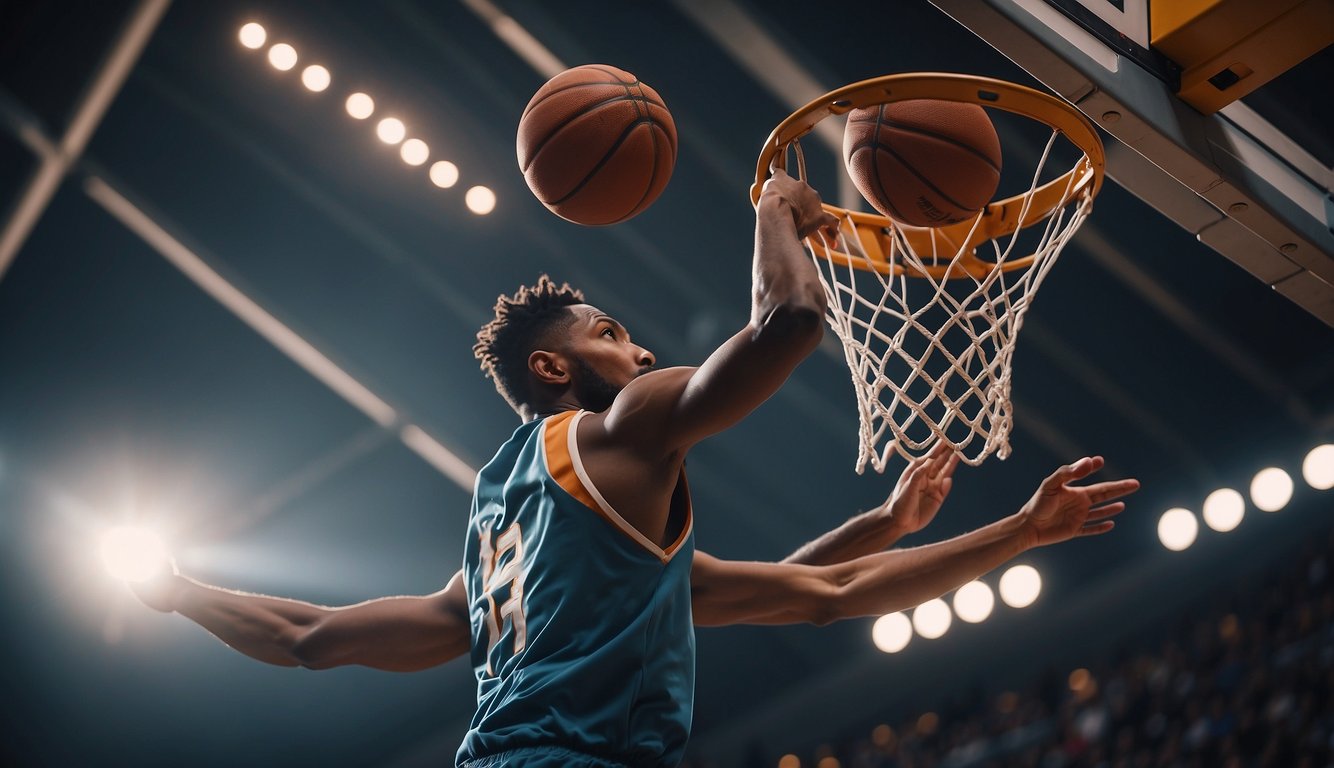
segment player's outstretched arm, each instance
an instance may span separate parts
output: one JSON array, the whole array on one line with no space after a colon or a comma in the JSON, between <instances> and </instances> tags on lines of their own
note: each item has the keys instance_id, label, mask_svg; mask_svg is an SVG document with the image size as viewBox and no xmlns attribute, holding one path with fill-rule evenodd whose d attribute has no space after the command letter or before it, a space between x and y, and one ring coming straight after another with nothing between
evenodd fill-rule
<instances>
[{"instance_id":1,"label":"player's outstretched arm","mask_svg":"<svg viewBox=\"0 0 1334 768\"><path fill-rule=\"evenodd\" d=\"M1090 457L1061 468L1047 478L1019 512L968 534L921 547L879 553L828 566L725 561L697 552L692 569L692 602L697 625L813 623L822 624L845 618L883 614L919 605L986 573L1026 550L1079 537L1106 533L1115 525L1110 518L1126 508L1120 498L1138 490L1138 481L1130 479L1081 486L1073 484L1103 467L1101 457Z\"/></svg>"},{"instance_id":2,"label":"player's outstretched arm","mask_svg":"<svg viewBox=\"0 0 1334 768\"><path fill-rule=\"evenodd\" d=\"M837 220L822 209L819 195L809 186L779 170L766 183L756 208L751 317L746 327L724 343L697 368L668 369L639 377L620 394L606 416L604 426L609 436L661 455L677 452L736 423L775 393L798 364L817 346L823 334L826 299L816 270L800 241L808 235L832 235Z\"/></svg>"},{"instance_id":3,"label":"player's outstretched arm","mask_svg":"<svg viewBox=\"0 0 1334 768\"><path fill-rule=\"evenodd\" d=\"M142 601L160 611L181 613L239 652L274 665L320 669L346 665L360 665L391 671L412 671L429 668L469 652L470 631L461 573L454 576L446 587L433 595L383 598L345 607L332 608L299 601L232 591L206 585L179 575L173 567L169 573L134 588Z\"/></svg>"},{"instance_id":4,"label":"player's outstretched arm","mask_svg":"<svg viewBox=\"0 0 1334 768\"><path fill-rule=\"evenodd\" d=\"M844 562L888 548L905 536L922 530L933 520L952 487L953 473L958 464L958 456L943 441L926 454L908 463L889 497L877 507L854 516L837 528L804 545L781 562L823 565Z\"/></svg>"}]
</instances>

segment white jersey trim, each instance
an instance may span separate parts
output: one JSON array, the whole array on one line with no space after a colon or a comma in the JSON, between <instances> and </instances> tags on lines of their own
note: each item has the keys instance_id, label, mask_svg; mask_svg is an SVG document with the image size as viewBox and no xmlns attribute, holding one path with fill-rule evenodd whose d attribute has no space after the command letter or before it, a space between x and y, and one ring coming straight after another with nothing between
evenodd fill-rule
<instances>
[{"instance_id":1,"label":"white jersey trim","mask_svg":"<svg viewBox=\"0 0 1334 768\"><path fill-rule=\"evenodd\" d=\"M671 560L675 553L667 553L621 517L605 499L586 472L577 445L577 431L580 420L590 412L581 410L571 420L568 432L567 444L574 470L586 489L596 502L603 513L615 526L665 563ZM693 526L693 515L689 515L687 526Z\"/></svg>"}]
</instances>

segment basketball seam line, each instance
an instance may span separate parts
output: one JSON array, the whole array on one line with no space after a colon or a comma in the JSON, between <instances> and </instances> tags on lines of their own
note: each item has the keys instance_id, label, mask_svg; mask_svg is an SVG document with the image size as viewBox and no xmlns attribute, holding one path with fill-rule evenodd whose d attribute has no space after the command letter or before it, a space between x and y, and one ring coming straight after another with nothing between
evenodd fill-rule
<instances>
[{"instance_id":1,"label":"basketball seam line","mask_svg":"<svg viewBox=\"0 0 1334 768\"><path fill-rule=\"evenodd\" d=\"M597 173L609 160L634 130L641 125L649 125L651 129L654 125L651 119L643 119L630 124L608 151L580 182L566 195L557 200L547 203L548 206L560 205L578 193ZM623 219L618 219L607 223L614 223ZM650 177L650 187L652 178Z\"/></svg>"},{"instance_id":2,"label":"basketball seam line","mask_svg":"<svg viewBox=\"0 0 1334 768\"><path fill-rule=\"evenodd\" d=\"M657 131L651 129L657 126L646 106L642 114L650 126L650 137L653 161L649 181L639 199L622 220L636 214L644 203L654 185L658 169L657 136ZM632 86L625 87L629 95L632 87L637 89L642 100L643 95L642 84L637 82ZM639 103L636 101L636 110L639 111Z\"/></svg>"},{"instance_id":3,"label":"basketball seam line","mask_svg":"<svg viewBox=\"0 0 1334 768\"><path fill-rule=\"evenodd\" d=\"M525 174L543 148L559 133L571 123L597 109L611 103L622 101L635 101L634 95L625 95L612 97L596 103L588 105L578 113L569 117L564 121L548 130L546 138L531 150L528 163L520 167Z\"/></svg>"},{"instance_id":4,"label":"basketball seam line","mask_svg":"<svg viewBox=\"0 0 1334 768\"><path fill-rule=\"evenodd\" d=\"M549 100L553 96L575 89L580 88L596 86L625 86L627 83L619 82L602 82L585 82L570 84L554 90L543 96L541 100L528 105L521 116L521 122L533 109ZM665 103L657 100L646 98L645 101L656 105L666 109ZM634 85L641 85L637 81Z\"/></svg>"},{"instance_id":5,"label":"basketball seam line","mask_svg":"<svg viewBox=\"0 0 1334 768\"><path fill-rule=\"evenodd\" d=\"M888 147L877 143L875 149L884 151L893 157L907 170L921 182L945 200L957 208L964 211L971 210L970 206L963 205L949 195L945 193L924 176L903 157ZM945 216L946 221L951 217ZM879 178L878 172L875 178Z\"/></svg>"},{"instance_id":6,"label":"basketball seam line","mask_svg":"<svg viewBox=\"0 0 1334 768\"><path fill-rule=\"evenodd\" d=\"M873 150L871 161L871 177L874 185L878 191L877 197L891 210L891 218L904 219L898 209L890 199L877 168ZM876 124L872 134L872 139L878 136L883 110L883 104L877 112ZM849 153L849 160L854 155L859 147L855 145Z\"/></svg>"},{"instance_id":7,"label":"basketball seam line","mask_svg":"<svg viewBox=\"0 0 1334 768\"><path fill-rule=\"evenodd\" d=\"M897 129L916 133L943 141L967 152L975 156L999 174L1002 169L986 155L980 152L975 148L949 136L915 126L906 124L889 119L877 120L877 124ZM866 120L847 121L852 124L871 122Z\"/></svg>"}]
</instances>

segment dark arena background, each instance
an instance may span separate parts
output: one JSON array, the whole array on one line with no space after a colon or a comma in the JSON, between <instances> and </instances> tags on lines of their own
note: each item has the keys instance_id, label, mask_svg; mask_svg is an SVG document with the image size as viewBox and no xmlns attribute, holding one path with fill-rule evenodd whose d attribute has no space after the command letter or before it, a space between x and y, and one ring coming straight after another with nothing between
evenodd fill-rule
<instances>
[{"instance_id":1,"label":"dark arena background","mask_svg":"<svg viewBox=\"0 0 1334 768\"><path fill-rule=\"evenodd\" d=\"M231 651L186 619L147 610L104 568L98 548L107 529L131 523L157 529L185 573L214 584L334 605L438 590L460 566L473 475L518 424L470 353L495 298L544 273L579 286L667 365L694 365L748 320L754 215L748 195L762 141L795 108L834 88L885 73L954 71L1051 88L941 9L957 2L813 3L690 0L626 3L453 0L286 2L19 2L0 2L0 618L3 622L3 763L18 766L449 766L475 705L474 681L466 660L411 675L347 668L321 672L265 666ZM1029 552L1018 560L1041 576L1036 599L997 600L985 621L966 621L873 642L873 617L817 627L699 629L691 766L1327 766L1334 760L1334 515L1334 255L1259 243L1255 260L1236 257L1109 160L1109 181L1028 312L1015 353L1013 455L959 470L945 508L907 547L960 534L1015 511L1054 467L1087 454L1107 457L1106 477L1136 476L1144 484L1110 535ZM723 558L774 560L886 497L904 464L856 475L857 415L842 349L831 333L780 392L739 426L698 446L689 457L699 547ZM662 94L680 132L675 174L657 202L628 223L584 228L554 217L531 195L515 162L515 130L527 100L555 71L600 62L632 71ZM1306 178L1328 234L1334 125L1326 96L1334 59L1325 47L1243 99L1316 164ZM806 141L812 183L829 200L851 200L834 142ZM1247 224L1246 209L1205 195L1189 198L1210 221ZM1021 163L1042 151L1022 134L1001 134L1004 161ZM1219 489L1234 489L1243 516L1221 513ZM1296 272L1267 274L1281 251ZM981 579L996 592L1005 567Z\"/></svg>"}]
</instances>

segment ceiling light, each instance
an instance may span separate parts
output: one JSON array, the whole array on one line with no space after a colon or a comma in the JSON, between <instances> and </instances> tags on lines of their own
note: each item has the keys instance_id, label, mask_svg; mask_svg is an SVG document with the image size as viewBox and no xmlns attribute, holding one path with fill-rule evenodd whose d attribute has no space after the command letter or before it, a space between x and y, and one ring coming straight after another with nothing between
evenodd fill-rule
<instances>
[{"instance_id":1,"label":"ceiling light","mask_svg":"<svg viewBox=\"0 0 1334 768\"><path fill-rule=\"evenodd\" d=\"M1271 512L1279 511L1290 501L1293 494L1294 486L1292 479L1284 470L1274 467L1270 467L1262 470L1256 474L1251 484L1250 491L1253 504L1262 511Z\"/></svg>"},{"instance_id":2,"label":"ceiling light","mask_svg":"<svg viewBox=\"0 0 1334 768\"><path fill-rule=\"evenodd\" d=\"M1304 459L1302 466L1302 474L1308 485L1317 490L1327 490L1334 487L1334 444L1325 444L1313 448Z\"/></svg>"},{"instance_id":3,"label":"ceiling light","mask_svg":"<svg viewBox=\"0 0 1334 768\"><path fill-rule=\"evenodd\" d=\"M1213 492L1205 499L1202 509L1202 515L1207 525L1215 531L1227 532L1236 528L1244 517L1245 503L1240 493L1230 488L1222 488Z\"/></svg>"},{"instance_id":4,"label":"ceiling light","mask_svg":"<svg viewBox=\"0 0 1334 768\"><path fill-rule=\"evenodd\" d=\"M1174 551L1180 551L1184 550L1193 544L1198 534L1198 523L1194 515L1191 511L1181 508L1172 508L1163 513L1158 522L1157 530L1160 541L1167 549Z\"/></svg>"},{"instance_id":5,"label":"ceiling light","mask_svg":"<svg viewBox=\"0 0 1334 768\"><path fill-rule=\"evenodd\" d=\"M496 197L493 191L484 186L474 186L465 193L465 203L472 212L479 215L489 214L496 206Z\"/></svg>"},{"instance_id":6,"label":"ceiling light","mask_svg":"<svg viewBox=\"0 0 1334 768\"><path fill-rule=\"evenodd\" d=\"M903 649L910 641L912 634L912 625L908 618L901 612L896 612L879 617L874 624L872 630L872 639L878 649L886 653L895 653Z\"/></svg>"},{"instance_id":7,"label":"ceiling light","mask_svg":"<svg viewBox=\"0 0 1334 768\"><path fill-rule=\"evenodd\" d=\"M1007 570L1002 576L998 585L1001 598L1008 605L1015 608L1022 608L1032 604L1040 594L1041 588L1041 578L1039 572L1030 565L1016 565Z\"/></svg>"},{"instance_id":8,"label":"ceiling light","mask_svg":"<svg viewBox=\"0 0 1334 768\"><path fill-rule=\"evenodd\" d=\"M459 178L459 170L456 165L448 161L437 161L431 165L429 175L432 182L437 186L443 188L449 188L456 184Z\"/></svg>"},{"instance_id":9,"label":"ceiling light","mask_svg":"<svg viewBox=\"0 0 1334 768\"><path fill-rule=\"evenodd\" d=\"M292 46L285 43L281 43L275 45L269 49L268 55L268 59L272 66L281 71L286 71L292 69L297 62L298 58L296 51Z\"/></svg>"},{"instance_id":10,"label":"ceiling light","mask_svg":"<svg viewBox=\"0 0 1334 768\"><path fill-rule=\"evenodd\" d=\"M912 621L914 628L919 635L927 639L935 639L944 635L948 630L952 622L952 615L948 606L943 600L936 598L919 605L913 612Z\"/></svg>"},{"instance_id":11,"label":"ceiling light","mask_svg":"<svg viewBox=\"0 0 1334 768\"><path fill-rule=\"evenodd\" d=\"M406 164L413 166L419 166L425 163L429 156L429 147L420 139L413 138L405 141L401 147L400 152L401 157Z\"/></svg>"},{"instance_id":12,"label":"ceiling light","mask_svg":"<svg viewBox=\"0 0 1334 768\"><path fill-rule=\"evenodd\" d=\"M390 117L381 120L377 125L376 132L380 140L387 144L396 144L403 140L406 133L406 129L403 123L396 118Z\"/></svg>"},{"instance_id":13,"label":"ceiling light","mask_svg":"<svg viewBox=\"0 0 1334 768\"><path fill-rule=\"evenodd\" d=\"M250 49L257 49L263 46L267 38L267 34L265 28L261 25L255 22L251 22L244 25L240 28L238 37L242 45Z\"/></svg>"},{"instance_id":14,"label":"ceiling light","mask_svg":"<svg viewBox=\"0 0 1334 768\"><path fill-rule=\"evenodd\" d=\"M359 120L368 118L374 111L374 104L373 100L369 95L359 92L355 92L348 97L345 103L346 110L351 117Z\"/></svg>"},{"instance_id":15,"label":"ceiling light","mask_svg":"<svg viewBox=\"0 0 1334 768\"><path fill-rule=\"evenodd\" d=\"M305 68L302 73L302 81L306 88L313 92L321 92L329 87L331 80L331 76L329 70L322 66L318 65L312 65Z\"/></svg>"},{"instance_id":16,"label":"ceiling light","mask_svg":"<svg viewBox=\"0 0 1334 768\"><path fill-rule=\"evenodd\" d=\"M972 581L959 588L954 595L953 602L954 611L960 619L969 623L980 623L990 616L994 608L995 600L993 592L988 585L980 581Z\"/></svg>"}]
</instances>

